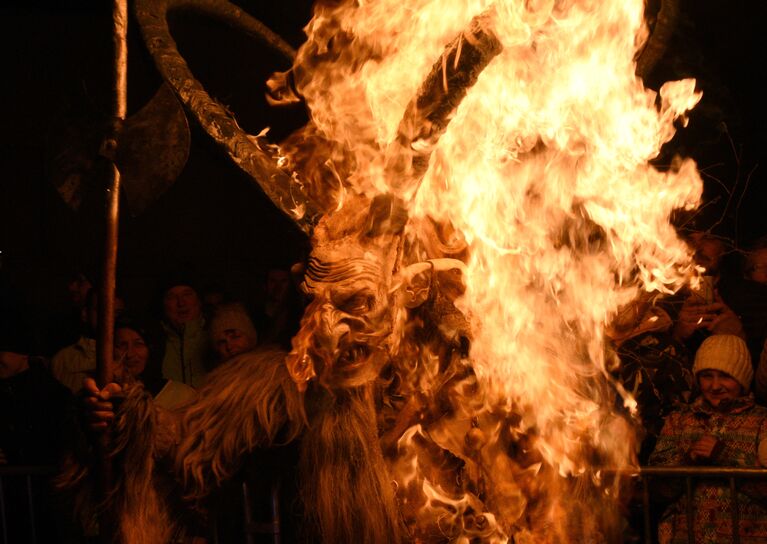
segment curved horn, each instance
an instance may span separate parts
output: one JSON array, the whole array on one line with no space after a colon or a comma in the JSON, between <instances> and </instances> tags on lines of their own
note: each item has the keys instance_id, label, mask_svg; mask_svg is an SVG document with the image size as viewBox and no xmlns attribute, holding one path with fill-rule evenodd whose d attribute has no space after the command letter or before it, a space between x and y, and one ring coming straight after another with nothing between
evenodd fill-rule
<instances>
[{"instance_id":1,"label":"curved horn","mask_svg":"<svg viewBox=\"0 0 767 544\"><path fill-rule=\"evenodd\" d=\"M178 10L192 11L215 18L252 36L284 57L288 62L292 62L296 51L259 21L226 0L135 0L135 14L145 42L163 79L168 83L188 110L193 114L202 127L227 153L238 166L255 180L264 192L278 208L296 222L301 229L308 233L320 212L304 193L300 184L287 172L278 167L278 151L263 138L250 135L240 128L231 114L208 94L192 73L179 51L168 27L167 16L169 11Z\"/></svg>"},{"instance_id":2,"label":"curved horn","mask_svg":"<svg viewBox=\"0 0 767 544\"><path fill-rule=\"evenodd\" d=\"M397 136L387 150L387 164L386 173L388 185L396 195L408 200L414 195L427 171L431 154L441 136L445 132L455 110L491 60L502 51L503 46L491 29L492 10L473 18L467 29L447 45L440 58L436 61L420 88L417 95L408 105L398 128Z\"/></svg>"},{"instance_id":3,"label":"curved horn","mask_svg":"<svg viewBox=\"0 0 767 544\"><path fill-rule=\"evenodd\" d=\"M674 32L680 12L679 0L661 0L661 5L657 15L656 21L643 49L637 58L636 75L644 80L650 74L658 62L663 56Z\"/></svg>"}]
</instances>

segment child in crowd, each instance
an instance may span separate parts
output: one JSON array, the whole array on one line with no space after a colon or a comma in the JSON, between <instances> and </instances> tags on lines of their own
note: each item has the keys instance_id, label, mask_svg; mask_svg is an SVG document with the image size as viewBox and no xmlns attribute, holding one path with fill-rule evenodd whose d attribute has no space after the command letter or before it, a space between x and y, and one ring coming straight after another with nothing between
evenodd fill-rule
<instances>
[{"instance_id":1,"label":"child in crowd","mask_svg":"<svg viewBox=\"0 0 767 544\"><path fill-rule=\"evenodd\" d=\"M734 335L712 335L703 342L696 354L693 371L701 395L691 404L669 415L650 459L650 465L680 466L689 464L754 468L767 465L767 408L756 405L753 396L749 392L753 375L753 368L747 347L742 338ZM727 480L700 480L693 491L694 539L696 543L733 542L732 504ZM754 500L764 498L752 484L741 484L738 491L738 506L739 532L741 542L767 542L767 509ZM686 499L674 497L675 501L664 512L659 528L659 542L664 543L688 543ZM659 490L670 495L678 494L676 488Z\"/></svg>"}]
</instances>

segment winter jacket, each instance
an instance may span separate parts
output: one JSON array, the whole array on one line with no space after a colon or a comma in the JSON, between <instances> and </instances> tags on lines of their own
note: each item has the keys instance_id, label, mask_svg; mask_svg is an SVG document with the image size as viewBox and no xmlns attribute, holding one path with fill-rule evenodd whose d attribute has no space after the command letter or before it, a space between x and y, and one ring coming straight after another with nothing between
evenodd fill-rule
<instances>
[{"instance_id":1,"label":"winter jacket","mask_svg":"<svg viewBox=\"0 0 767 544\"><path fill-rule=\"evenodd\" d=\"M208 354L208 334L204 327L205 321L201 318L185 324L184 330L180 332L170 326L163 324L166 334L166 347L162 367L163 376L168 379L184 383L196 388L201 386L207 373L205 362Z\"/></svg>"},{"instance_id":2,"label":"winter jacket","mask_svg":"<svg viewBox=\"0 0 767 544\"><path fill-rule=\"evenodd\" d=\"M668 417L649 461L650 465L679 466L691 464L688 452L693 444L704 435L713 435L720 441L711 459L706 460L707 465L753 468L761 468L757 456L759 443L767 437L767 408L754 404L753 395L735 399L726 409L718 410L701 397L690 405L672 413ZM699 544L732 543L732 507L728 479L721 479L697 480L693 491L694 541ZM738 484L738 511L740 542L745 543L767 543L767 483L743 481ZM674 501L663 513L659 527L659 542L664 543L687 543L686 497L682 496ZM682 485L672 487L670 491L680 491Z\"/></svg>"}]
</instances>

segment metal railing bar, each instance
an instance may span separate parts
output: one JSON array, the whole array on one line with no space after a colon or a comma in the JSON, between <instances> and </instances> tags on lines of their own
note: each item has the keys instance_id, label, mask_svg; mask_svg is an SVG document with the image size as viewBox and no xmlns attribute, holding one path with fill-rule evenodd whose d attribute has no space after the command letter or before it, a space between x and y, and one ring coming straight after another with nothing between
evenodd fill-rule
<instances>
[{"instance_id":1,"label":"metal railing bar","mask_svg":"<svg viewBox=\"0 0 767 544\"><path fill-rule=\"evenodd\" d=\"M631 477L642 477L642 499L644 538L646 544L653 543L652 521L650 514L650 503L649 480L653 478L663 479L670 478L685 478L686 495L688 542L694 544L693 478L726 478L729 482L732 505L733 542L739 543L739 503L737 495L737 480L754 478L767 480L767 469L726 467L658 466L634 467L626 469L603 469L603 473ZM36 543L36 534L32 477L36 475L54 475L58 471L52 466L0 466L0 518L2 529L3 544L8 544L7 522L3 476L21 475L26 477L26 482L29 506L32 540ZM248 484L243 481L242 494L244 505L245 524L250 530L254 529L258 532L271 533L276 544L280 543L279 524L279 507L277 490L272 488L271 506L273 521L267 524L255 524L250 509L251 494ZM247 534L248 543L253 543L253 534Z\"/></svg>"},{"instance_id":2,"label":"metal railing bar","mask_svg":"<svg viewBox=\"0 0 767 544\"><path fill-rule=\"evenodd\" d=\"M33 544L37 543L36 527L34 511L34 504L32 484L32 475L27 475L25 478L26 483L28 504L30 525L30 530L31 540Z\"/></svg>"},{"instance_id":3,"label":"metal railing bar","mask_svg":"<svg viewBox=\"0 0 767 544\"><path fill-rule=\"evenodd\" d=\"M219 526L218 521L215 517L213 520L213 528L212 532L213 536L213 544L220 544L219 533Z\"/></svg>"},{"instance_id":4,"label":"metal railing bar","mask_svg":"<svg viewBox=\"0 0 767 544\"><path fill-rule=\"evenodd\" d=\"M617 469L613 468L604 468L599 471L606 475L632 477L655 476L670 476L683 477L687 476L702 477L725 477L748 478L767 478L767 469L731 467L705 466L646 466L644 467L637 467Z\"/></svg>"},{"instance_id":5,"label":"metal railing bar","mask_svg":"<svg viewBox=\"0 0 767 544\"><path fill-rule=\"evenodd\" d=\"M649 479L650 478L642 478L642 501L645 544L653 544L652 533L652 529L650 515Z\"/></svg>"},{"instance_id":6,"label":"metal railing bar","mask_svg":"<svg viewBox=\"0 0 767 544\"><path fill-rule=\"evenodd\" d=\"M247 544L254 544L255 541L252 532L253 519L252 518L250 495L250 490L247 481L242 481L242 491L243 509L245 525L245 536Z\"/></svg>"},{"instance_id":7,"label":"metal railing bar","mask_svg":"<svg viewBox=\"0 0 767 544\"><path fill-rule=\"evenodd\" d=\"M683 476L708 477L724 477L747 478L767 478L767 469L726 467L720 467L664 466L653 466L651 467L643 467L638 471L634 471L631 473L640 476Z\"/></svg>"},{"instance_id":8,"label":"metal railing bar","mask_svg":"<svg viewBox=\"0 0 767 544\"><path fill-rule=\"evenodd\" d=\"M3 480L2 475L0 475L0 520L2 523L3 544L8 544L7 523L6 514L4 493Z\"/></svg>"},{"instance_id":9,"label":"metal railing bar","mask_svg":"<svg viewBox=\"0 0 767 544\"><path fill-rule=\"evenodd\" d=\"M279 489L279 483L275 481L271 486L271 500L270 504L271 508L272 521L274 526L273 531L273 544L281 544L280 525Z\"/></svg>"},{"instance_id":10,"label":"metal railing bar","mask_svg":"<svg viewBox=\"0 0 767 544\"><path fill-rule=\"evenodd\" d=\"M644 542L648 544L655 543L650 510L649 491L650 479L685 479L686 495L685 500L687 523L687 540L689 544L695 544L694 525L694 480L711 478L718 479L724 479L728 481L731 498L732 532L732 542L740 544L739 509L739 502L737 492L738 479L762 479L767 480L767 469L730 467L666 466L653 466L649 467L635 467L628 469L603 469L604 473L618 476L635 477L640 477L642 482L642 499Z\"/></svg>"},{"instance_id":11,"label":"metal railing bar","mask_svg":"<svg viewBox=\"0 0 767 544\"><path fill-rule=\"evenodd\" d=\"M695 544L694 538L693 521L694 514L693 503L693 492L692 477L689 476L685 478L686 494L687 530L688 540L688 544Z\"/></svg>"},{"instance_id":12,"label":"metal railing bar","mask_svg":"<svg viewBox=\"0 0 767 544\"><path fill-rule=\"evenodd\" d=\"M729 484L731 496L731 504L732 526L733 540L734 544L740 544L739 525L739 502L737 496L737 492L736 479L733 477L729 477Z\"/></svg>"}]
</instances>

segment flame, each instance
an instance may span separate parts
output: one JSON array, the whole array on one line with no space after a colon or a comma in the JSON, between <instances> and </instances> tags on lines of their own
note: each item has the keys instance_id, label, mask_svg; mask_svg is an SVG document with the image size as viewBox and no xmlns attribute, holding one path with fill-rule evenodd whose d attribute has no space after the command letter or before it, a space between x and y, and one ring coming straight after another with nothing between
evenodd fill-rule
<instances>
[{"instance_id":1,"label":"flame","mask_svg":"<svg viewBox=\"0 0 767 544\"><path fill-rule=\"evenodd\" d=\"M431 439L455 451L450 435L463 439L476 415L505 413L486 424L495 429L475 458L462 452L465 465L492 466L509 473L491 478L497 487L512 486L491 496L501 527L492 537L504 540L504 531L514 531L518 542L547 542L570 535L579 514L617 499L598 465L621 468L633 463L632 430L613 410L616 388L630 411L637 404L609 378L615 362L608 349L604 329L619 309L643 291L674 292L695 273L689 251L668 221L673 209L696 207L703 187L694 162L679 158L663 172L648 164L674 135L676 122L699 101L694 79L667 83L656 93L635 76L635 57L647 36L642 0L530 0L524 1L438 0L360 0L316 8L295 66L297 89L306 100L319 133L353 155L348 188L370 196L390 190L383 151L394 139L404 111L442 50L478 15L486 13L503 48L471 88L435 148L426 177L410 204L411 228L418 228L418 218L430 217L453 225L468 242L471 253L464 276L466 291L457 303L473 327L470 363L481 390L480 409L457 415L431 429ZM427 478L422 463L407 455L396 464L400 486L420 485L424 511L451 511L456 518L470 506L469 495L455 496ZM530 462L504 461L503 467L490 457L504 424L511 435L525 438ZM399 447L406 449L420 430L411 429Z\"/></svg>"}]
</instances>

